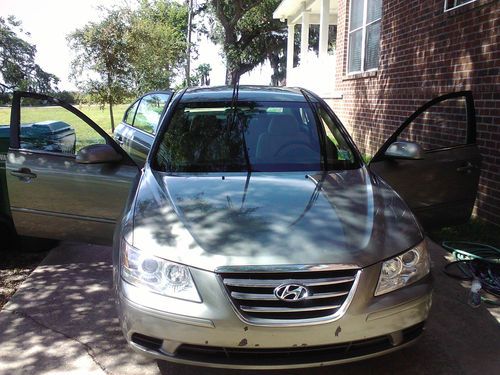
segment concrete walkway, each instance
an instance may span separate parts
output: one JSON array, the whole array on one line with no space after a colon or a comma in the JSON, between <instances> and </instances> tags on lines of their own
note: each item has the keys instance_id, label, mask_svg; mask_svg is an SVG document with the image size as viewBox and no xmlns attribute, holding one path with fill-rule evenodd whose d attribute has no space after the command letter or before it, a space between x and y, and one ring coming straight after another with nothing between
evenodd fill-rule
<instances>
[{"instance_id":1,"label":"concrete walkway","mask_svg":"<svg viewBox=\"0 0 500 375\"><path fill-rule=\"evenodd\" d=\"M0 374L170 374L224 374L239 375L255 373L251 372L207 369L152 361L129 350L121 333L116 315L112 292L111 248L82 244L64 243L52 251L21 287L0 313ZM440 247L432 246L434 274L436 282L433 307L424 337L414 346L388 356L353 364L318 369L276 372L282 374L452 374L496 374L500 368L500 326L496 318L500 317L500 309L473 309L465 304L467 290L457 281L444 276L441 271L446 253Z\"/></svg>"}]
</instances>

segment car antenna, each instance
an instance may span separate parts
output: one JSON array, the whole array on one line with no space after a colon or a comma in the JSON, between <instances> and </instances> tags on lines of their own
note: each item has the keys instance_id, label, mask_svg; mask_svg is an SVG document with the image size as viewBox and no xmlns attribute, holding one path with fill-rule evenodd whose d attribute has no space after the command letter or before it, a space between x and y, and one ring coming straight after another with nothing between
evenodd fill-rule
<instances>
[{"instance_id":1,"label":"car antenna","mask_svg":"<svg viewBox=\"0 0 500 375\"><path fill-rule=\"evenodd\" d=\"M240 74L236 71L233 76L233 90L231 104L231 111L232 115L230 133L235 128L237 117L237 110L239 91L239 86ZM245 133L245 129L240 127L241 135L242 135L243 147L244 154L247 171L250 175L251 172L251 166L249 158L246 140ZM245 196L246 194L246 190L248 186L248 181L246 182L245 189ZM251 177L247 174L247 180Z\"/></svg>"},{"instance_id":2,"label":"car antenna","mask_svg":"<svg viewBox=\"0 0 500 375\"><path fill-rule=\"evenodd\" d=\"M231 127L230 132L234 129L236 121L237 115L237 107L239 91L239 86L240 74L236 71L233 76L233 90L231 104L231 112L232 116L231 123ZM249 158L246 140L245 133L245 129L240 128L243 144L243 148L244 154L247 170L247 175L245 183L244 192L242 197L241 208L243 208L246 199L252 170Z\"/></svg>"}]
</instances>

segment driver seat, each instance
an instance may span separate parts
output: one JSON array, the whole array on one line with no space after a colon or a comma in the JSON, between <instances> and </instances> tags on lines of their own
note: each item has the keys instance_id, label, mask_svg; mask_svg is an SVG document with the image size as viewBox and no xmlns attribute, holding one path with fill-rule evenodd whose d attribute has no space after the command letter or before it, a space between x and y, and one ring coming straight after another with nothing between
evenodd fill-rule
<instances>
[{"instance_id":1,"label":"driver seat","mask_svg":"<svg viewBox=\"0 0 500 375\"><path fill-rule=\"evenodd\" d=\"M307 135L300 131L299 125L295 117L289 114L281 114L279 115L273 115L266 132L260 135L257 143L256 152L256 159L262 162L272 163L280 150L284 149L287 144L293 144L298 142L305 143L309 143Z\"/></svg>"}]
</instances>

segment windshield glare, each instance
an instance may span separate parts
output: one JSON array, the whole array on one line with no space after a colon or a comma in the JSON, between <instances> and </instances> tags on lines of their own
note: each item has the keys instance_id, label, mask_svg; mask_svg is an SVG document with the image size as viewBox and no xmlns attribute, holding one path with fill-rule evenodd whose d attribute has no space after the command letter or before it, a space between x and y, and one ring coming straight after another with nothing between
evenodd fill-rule
<instances>
[{"instance_id":1,"label":"windshield glare","mask_svg":"<svg viewBox=\"0 0 500 375\"><path fill-rule=\"evenodd\" d=\"M309 104L305 102L238 102L235 108L231 108L231 103L195 103L189 102L178 105L166 130L161 136L161 142L153 159L155 168L167 172L232 172L255 171L316 171L330 169L348 169L356 166L353 152L333 122L323 110L316 109L320 122L319 126Z\"/></svg>"}]
</instances>

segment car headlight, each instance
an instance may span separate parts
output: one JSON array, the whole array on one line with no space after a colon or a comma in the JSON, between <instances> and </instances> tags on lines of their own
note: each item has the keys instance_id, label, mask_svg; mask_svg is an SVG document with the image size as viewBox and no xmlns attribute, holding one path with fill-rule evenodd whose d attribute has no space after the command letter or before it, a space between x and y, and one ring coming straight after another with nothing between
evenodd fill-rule
<instances>
[{"instance_id":1,"label":"car headlight","mask_svg":"<svg viewBox=\"0 0 500 375\"><path fill-rule=\"evenodd\" d=\"M411 284L419 280L430 273L430 261L425 240L415 247L396 257L383 262L381 271L375 294L375 296L387 293Z\"/></svg>"},{"instance_id":2,"label":"car headlight","mask_svg":"<svg viewBox=\"0 0 500 375\"><path fill-rule=\"evenodd\" d=\"M197 302L202 302L188 267L159 258L139 250L122 240L121 249L121 275L124 280L136 286L145 288L156 293L167 296Z\"/></svg>"}]
</instances>

